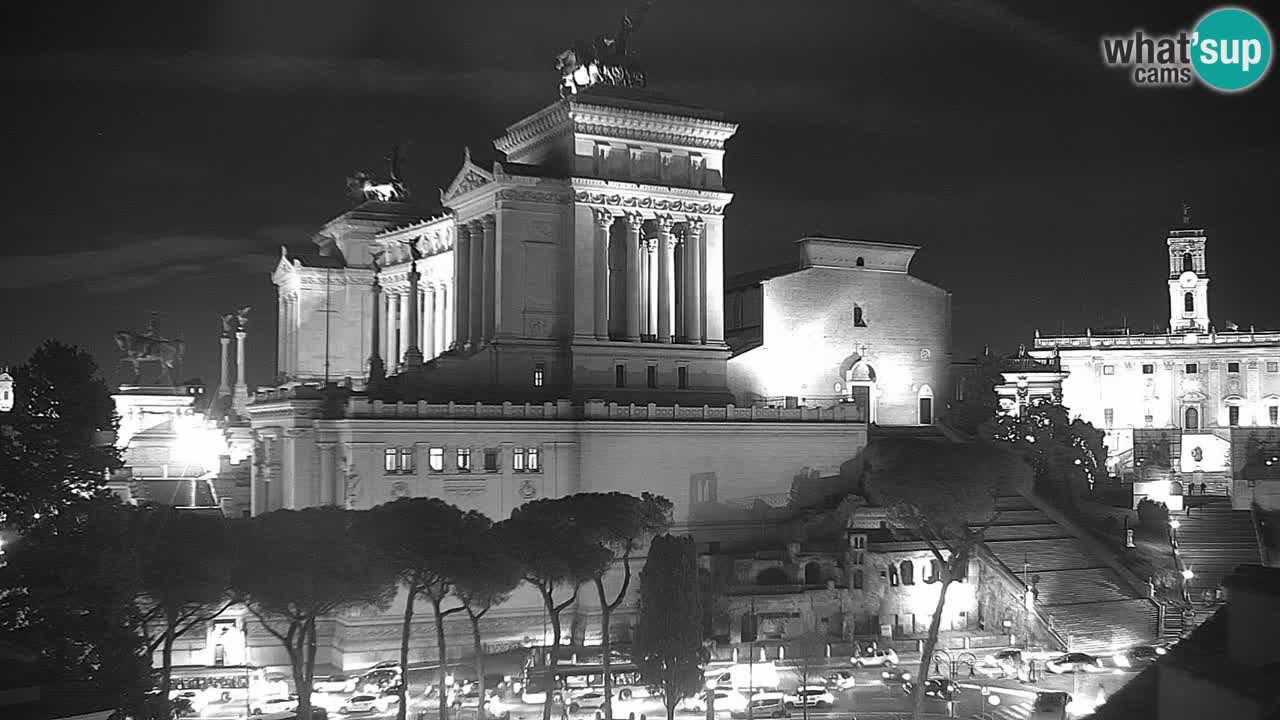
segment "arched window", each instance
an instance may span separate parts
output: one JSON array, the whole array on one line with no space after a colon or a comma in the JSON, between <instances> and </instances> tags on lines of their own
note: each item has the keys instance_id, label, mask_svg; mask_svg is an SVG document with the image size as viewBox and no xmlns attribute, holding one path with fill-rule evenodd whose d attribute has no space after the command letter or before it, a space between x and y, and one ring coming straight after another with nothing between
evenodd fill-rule
<instances>
[{"instance_id":1,"label":"arched window","mask_svg":"<svg viewBox=\"0 0 1280 720\"><path fill-rule=\"evenodd\" d=\"M866 327L866 323L863 309L859 306L855 304L853 312L853 320L855 327Z\"/></svg>"},{"instance_id":2,"label":"arched window","mask_svg":"<svg viewBox=\"0 0 1280 720\"><path fill-rule=\"evenodd\" d=\"M818 585L823 583L820 564L816 562L810 562L805 566L804 575L806 585Z\"/></svg>"},{"instance_id":3,"label":"arched window","mask_svg":"<svg viewBox=\"0 0 1280 720\"><path fill-rule=\"evenodd\" d=\"M939 581L940 569L937 559L931 559L928 571L928 573L925 578L925 583L931 583Z\"/></svg>"},{"instance_id":4,"label":"arched window","mask_svg":"<svg viewBox=\"0 0 1280 720\"><path fill-rule=\"evenodd\" d=\"M1188 252L1185 252L1182 259L1183 263L1183 272L1194 271L1194 262L1192 253Z\"/></svg>"},{"instance_id":5,"label":"arched window","mask_svg":"<svg viewBox=\"0 0 1280 720\"><path fill-rule=\"evenodd\" d=\"M1184 428L1186 430L1199 430L1199 410L1195 407L1188 407L1184 414L1185 419Z\"/></svg>"},{"instance_id":6,"label":"arched window","mask_svg":"<svg viewBox=\"0 0 1280 720\"><path fill-rule=\"evenodd\" d=\"M887 569L888 578L890 586L898 587L899 581L898 570L896 566L890 564Z\"/></svg>"},{"instance_id":7,"label":"arched window","mask_svg":"<svg viewBox=\"0 0 1280 720\"><path fill-rule=\"evenodd\" d=\"M1194 312L1195 309L1194 296L1192 292L1186 292L1184 295L1184 310L1187 312Z\"/></svg>"},{"instance_id":8,"label":"arched window","mask_svg":"<svg viewBox=\"0 0 1280 720\"><path fill-rule=\"evenodd\" d=\"M903 560L900 564L900 571L902 583L905 585L914 585L914 566L911 560Z\"/></svg>"},{"instance_id":9,"label":"arched window","mask_svg":"<svg viewBox=\"0 0 1280 720\"><path fill-rule=\"evenodd\" d=\"M857 257L857 258L855 263L856 267L865 267L865 262L864 258L860 256L861 257Z\"/></svg>"},{"instance_id":10,"label":"arched window","mask_svg":"<svg viewBox=\"0 0 1280 720\"><path fill-rule=\"evenodd\" d=\"M852 580L853 588L860 590L864 588L864 573L862 569L854 569L852 575Z\"/></svg>"}]
</instances>

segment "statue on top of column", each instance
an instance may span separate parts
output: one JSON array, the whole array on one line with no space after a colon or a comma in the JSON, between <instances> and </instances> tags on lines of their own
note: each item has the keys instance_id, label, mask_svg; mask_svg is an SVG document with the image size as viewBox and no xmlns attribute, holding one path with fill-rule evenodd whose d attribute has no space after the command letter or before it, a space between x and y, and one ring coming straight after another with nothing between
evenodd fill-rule
<instances>
[{"instance_id":1,"label":"statue on top of column","mask_svg":"<svg viewBox=\"0 0 1280 720\"><path fill-rule=\"evenodd\" d=\"M131 365L133 369L132 384L139 384L141 380L141 364L147 362L155 362L159 364L158 384L173 384L175 371L181 362L185 344L183 340L166 338L158 330L157 313L153 311L145 331L125 330L118 331L113 335L117 346L124 355L120 361Z\"/></svg>"},{"instance_id":2,"label":"statue on top of column","mask_svg":"<svg viewBox=\"0 0 1280 720\"><path fill-rule=\"evenodd\" d=\"M402 202L409 198L409 190L401 175L401 164L406 154L404 146L396 144L386 157L389 177L380 178L360 170L347 178L348 195L353 199L365 201L374 200L384 202Z\"/></svg>"},{"instance_id":3,"label":"statue on top of column","mask_svg":"<svg viewBox=\"0 0 1280 720\"><path fill-rule=\"evenodd\" d=\"M246 306L236 311L220 316L222 328L222 337L232 337L238 332L247 332L248 320L248 314L251 310L251 306Z\"/></svg>"},{"instance_id":4,"label":"statue on top of column","mask_svg":"<svg viewBox=\"0 0 1280 720\"><path fill-rule=\"evenodd\" d=\"M1191 223L1191 214L1192 206L1190 202L1183 201L1180 205L1180 222L1183 227L1190 227Z\"/></svg>"},{"instance_id":5,"label":"statue on top of column","mask_svg":"<svg viewBox=\"0 0 1280 720\"><path fill-rule=\"evenodd\" d=\"M630 36L638 29L653 0L646 0L639 8L624 14L614 35L600 35L590 43L579 41L557 55L557 69L561 72L560 96L567 97L594 85L610 85L622 87L645 87L647 77L633 62L634 54L629 45Z\"/></svg>"}]
</instances>

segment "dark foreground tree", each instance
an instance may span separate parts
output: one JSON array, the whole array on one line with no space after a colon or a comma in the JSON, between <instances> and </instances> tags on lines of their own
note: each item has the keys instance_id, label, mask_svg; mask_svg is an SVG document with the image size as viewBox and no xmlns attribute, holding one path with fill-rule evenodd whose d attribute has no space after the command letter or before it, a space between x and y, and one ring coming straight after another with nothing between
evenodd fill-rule
<instances>
[{"instance_id":1,"label":"dark foreground tree","mask_svg":"<svg viewBox=\"0 0 1280 720\"><path fill-rule=\"evenodd\" d=\"M1000 492L1013 493L1030 481L1030 469L1014 454L988 443L955 444L943 441L906 439L876 441L865 450L867 457L867 486L872 502L886 508L891 530L924 541L937 565L937 598L912 692L914 720L922 718L923 686L937 641L948 588L954 582L965 578L974 551L990 524L999 516L996 499Z\"/></svg>"},{"instance_id":2,"label":"dark foreground tree","mask_svg":"<svg viewBox=\"0 0 1280 720\"><path fill-rule=\"evenodd\" d=\"M472 514L466 518L461 535L464 541L464 548L457 572L454 577L454 595L462 602L471 624L473 643L473 655L481 707L486 707L485 663L480 622L490 609L506 601L522 580L521 567L504 550L492 524L484 515ZM482 712L479 720L484 720L485 716Z\"/></svg>"},{"instance_id":3,"label":"dark foreground tree","mask_svg":"<svg viewBox=\"0 0 1280 720\"><path fill-rule=\"evenodd\" d=\"M93 358L82 350L50 340L41 345L27 362L9 370L14 380L14 408L0 421L0 522L20 531L56 516L62 510L85 499L105 494L105 471L119 467L119 452L111 441L117 424L113 400Z\"/></svg>"},{"instance_id":4,"label":"dark foreground tree","mask_svg":"<svg viewBox=\"0 0 1280 720\"><path fill-rule=\"evenodd\" d=\"M978 360L978 365L972 372L964 377L964 397L950 403L942 419L956 429L971 435L978 435L984 426L992 421L999 407L999 401L996 388L1005 382L1000 369L1000 357L986 351Z\"/></svg>"},{"instance_id":5,"label":"dark foreground tree","mask_svg":"<svg viewBox=\"0 0 1280 720\"><path fill-rule=\"evenodd\" d=\"M617 492L605 493L587 493L571 496L576 515L580 517L588 533L609 555L609 562L601 566L592 579L597 592L601 616L601 641L603 688L605 697L604 716L612 719L612 681L611 674L612 650L610 621L613 613L624 600L630 587L632 575L631 557L648 539L666 531L671 522L672 504L668 499L646 492L639 497ZM623 578L611 598L606 588L606 577L616 562L622 564Z\"/></svg>"},{"instance_id":6,"label":"dark foreground tree","mask_svg":"<svg viewBox=\"0 0 1280 720\"><path fill-rule=\"evenodd\" d=\"M1002 415L994 419L984 434L1012 448L1023 457L1034 473L1036 492L1066 511L1075 511L1079 498L1089 492L1098 479L1104 476L1107 449L1104 443L1105 434L1083 420L1070 418L1069 410L1059 402L1039 399L1028 405L1020 415Z\"/></svg>"},{"instance_id":7,"label":"dark foreground tree","mask_svg":"<svg viewBox=\"0 0 1280 720\"><path fill-rule=\"evenodd\" d=\"M576 601L581 585L597 575L609 563L610 553L595 542L576 513L571 497L536 500L518 507L507 520L497 524L496 530L506 551L521 567L523 579L539 590L552 628L552 642L544 679L546 694L543 710L543 720L550 720L553 701L555 675L562 638L561 613ZM568 591L563 600L557 599L557 592Z\"/></svg>"},{"instance_id":8,"label":"dark foreground tree","mask_svg":"<svg viewBox=\"0 0 1280 720\"><path fill-rule=\"evenodd\" d=\"M290 660L295 686L299 699L299 720L309 720L317 643L316 626L319 619L351 609L372 606L387 607L396 590L396 576L369 547L369 540L358 535L356 513L330 505L299 510L278 510L251 518L247 524L244 543L252 551L244 553L233 577L233 589L262 626L283 644Z\"/></svg>"},{"instance_id":9,"label":"dark foreground tree","mask_svg":"<svg viewBox=\"0 0 1280 720\"><path fill-rule=\"evenodd\" d=\"M652 541L645 565L640 574L640 593L639 612L633 654L641 676L650 687L661 692L668 719L673 720L676 706L683 699L693 695L703 688L703 665L707 658L701 634L703 613L698 587L696 551L691 538L660 535Z\"/></svg>"},{"instance_id":10,"label":"dark foreground tree","mask_svg":"<svg viewBox=\"0 0 1280 720\"><path fill-rule=\"evenodd\" d=\"M440 718L447 714L447 688L445 684L447 657L444 627L447 616L463 610L461 605L446 609L442 607L453 588L455 576L464 561L466 538L463 531L468 522L479 522L476 512L465 513L457 507L436 498L403 498L376 507L364 515L362 522L368 523L367 537L373 538L376 551L396 573L405 591L405 609L403 617L401 644L401 666L404 679L400 685L400 700L397 712L397 720L405 720L409 694L407 670L412 622L416 599L420 596L427 598L432 607L441 667L438 680Z\"/></svg>"},{"instance_id":11,"label":"dark foreground tree","mask_svg":"<svg viewBox=\"0 0 1280 720\"><path fill-rule=\"evenodd\" d=\"M232 572L236 559L236 545L231 523L221 517L187 512L164 506L153 506L136 511L133 536L138 563L141 595L139 601L148 653L161 650L160 702L167 705L171 680L173 646L176 640L194 627L205 624L222 613L232 602L231 586Z\"/></svg>"}]
</instances>

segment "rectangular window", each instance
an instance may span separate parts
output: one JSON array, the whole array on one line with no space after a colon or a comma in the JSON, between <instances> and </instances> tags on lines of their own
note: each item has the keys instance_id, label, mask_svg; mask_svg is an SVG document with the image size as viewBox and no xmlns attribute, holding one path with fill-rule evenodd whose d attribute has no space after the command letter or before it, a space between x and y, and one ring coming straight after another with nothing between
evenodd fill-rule
<instances>
[{"instance_id":1,"label":"rectangular window","mask_svg":"<svg viewBox=\"0 0 1280 720\"><path fill-rule=\"evenodd\" d=\"M1195 363L1187 363L1185 366L1185 374L1198 374L1198 365Z\"/></svg>"},{"instance_id":2,"label":"rectangular window","mask_svg":"<svg viewBox=\"0 0 1280 720\"><path fill-rule=\"evenodd\" d=\"M626 388L626 365L620 363L615 365L615 387L620 388Z\"/></svg>"},{"instance_id":3,"label":"rectangular window","mask_svg":"<svg viewBox=\"0 0 1280 720\"><path fill-rule=\"evenodd\" d=\"M526 448L526 460L528 472L541 472L540 453L539 448L534 447Z\"/></svg>"},{"instance_id":4,"label":"rectangular window","mask_svg":"<svg viewBox=\"0 0 1280 720\"><path fill-rule=\"evenodd\" d=\"M543 387L544 383L544 375L545 369L544 364L540 363L534 365L533 382L534 387Z\"/></svg>"},{"instance_id":5,"label":"rectangular window","mask_svg":"<svg viewBox=\"0 0 1280 720\"><path fill-rule=\"evenodd\" d=\"M1142 364L1142 373L1147 375L1154 374L1154 370L1155 368L1154 364Z\"/></svg>"},{"instance_id":6,"label":"rectangular window","mask_svg":"<svg viewBox=\"0 0 1280 720\"><path fill-rule=\"evenodd\" d=\"M646 368L646 384L649 389L657 388L657 368L653 365L648 365Z\"/></svg>"},{"instance_id":7,"label":"rectangular window","mask_svg":"<svg viewBox=\"0 0 1280 720\"><path fill-rule=\"evenodd\" d=\"M678 389L688 389L688 366L679 366L677 369L677 385Z\"/></svg>"},{"instance_id":8,"label":"rectangular window","mask_svg":"<svg viewBox=\"0 0 1280 720\"><path fill-rule=\"evenodd\" d=\"M1104 421L1105 427L1109 428L1113 426L1114 422L1114 410L1111 408L1105 408L1104 411Z\"/></svg>"},{"instance_id":9,"label":"rectangular window","mask_svg":"<svg viewBox=\"0 0 1280 720\"><path fill-rule=\"evenodd\" d=\"M1103 365L1103 375L1114 375L1115 369L1115 365Z\"/></svg>"},{"instance_id":10,"label":"rectangular window","mask_svg":"<svg viewBox=\"0 0 1280 720\"><path fill-rule=\"evenodd\" d=\"M499 450L487 449L484 452L484 468L485 472L497 472L499 468Z\"/></svg>"},{"instance_id":11,"label":"rectangular window","mask_svg":"<svg viewBox=\"0 0 1280 720\"><path fill-rule=\"evenodd\" d=\"M1266 363L1266 372L1272 373L1280 372L1280 362L1270 361Z\"/></svg>"},{"instance_id":12,"label":"rectangular window","mask_svg":"<svg viewBox=\"0 0 1280 720\"><path fill-rule=\"evenodd\" d=\"M1269 424L1274 425L1280 424L1280 406L1272 405L1268 407Z\"/></svg>"},{"instance_id":13,"label":"rectangular window","mask_svg":"<svg viewBox=\"0 0 1280 720\"><path fill-rule=\"evenodd\" d=\"M397 464L398 452L396 447L389 447L384 450L384 471L388 473L394 473L397 469Z\"/></svg>"},{"instance_id":14,"label":"rectangular window","mask_svg":"<svg viewBox=\"0 0 1280 720\"><path fill-rule=\"evenodd\" d=\"M429 468L431 472L443 472L444 468L444 447L433 447L429 449Z\"/></svg>"},{"instance_id":15,"label":"rectangular window","mask_svg":"<svg viewBox=\"0 0 1280 720\"><path fill-rule=\"evenodd\" d=\"M1230 373L1240 373L1240 366L1239 362L1227 362L1227 371Z\"/></svg>"},{"instance_id":16,"label":"rectangular window","mask_svg":"<svg viewBox=\"0 0 1280 720\"><path fill-rule=\"evenodd\" d=\"M414 471L414 451L412 447L404 447L399 449L399 464L398 468L400 472L409 473Z\"/></svg>"},{"instance_id":17,"label":"rectangular window","mask_svg":"<svg viewBox=\"0 0 1280 720\"><path fill-rule=\"evenodd\" d=\"M1238 406L1228 406L1228 425L1234 427L1239 425L1240 409Z\"/></svg>"},{"instance_id":18,"label":"rectangular window","mask_svg":"<svg viewBox=\"0 0 1280 720\"><path fill-rule=\"evenodd\" d=\"M513 448L512 468L514 472L525 472L526 466L526 450L523 448Z\"/></svg>"},{"instance_id":19,"label":"rectangular window","mask_svg":"<svg viewBox=\"0 0 1280 720\"><path fill-rule=\"evenodd\" d=\"M471 468L471 452L470 448L458 448L456 455L456 465L458 472L470 472Z\"/></svg>"}]
</instances>

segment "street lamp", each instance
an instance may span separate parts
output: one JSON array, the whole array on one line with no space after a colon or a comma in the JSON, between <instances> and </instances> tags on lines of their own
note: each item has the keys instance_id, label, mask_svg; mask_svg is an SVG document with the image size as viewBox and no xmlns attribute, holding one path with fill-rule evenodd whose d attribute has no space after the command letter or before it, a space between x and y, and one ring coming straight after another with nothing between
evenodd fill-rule
<instances>
[{"instance_id":1,"label":"street lamp","mask_svg":"<svg viewBox=\"0 0 1280 720\"><path fill-rule=\"evenodd\" d=\"M1181 525L1180 521L1175 518L1169 521L1169 525L1171 533L1171 543L1174 548L1178 548L1178 542L1177 533Z\"/></svg>"},{"instance_id":2,"label":"street lamp","mask_svg":"<svg viewBox=\"0 0 1280 720\"><path fill-rule=\"evenodd\" d=\"M706 689L706 720L714 720L715 716L715 709L714 705L715 697L715 690L717 686L716 678L706 679L705 685Z\"/></svg>"},{"instance_id":3,"label":"street lamp","mask_svg":"<svg viewBox=\"0 0 1280 720\"><path fill-rule=\"evenodd\" d=\"M1189 568L1184 568L1181 573L1184 581L1189 581L1194 578L1194 572Z\"/></svg>"}]
</instances>

